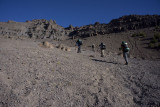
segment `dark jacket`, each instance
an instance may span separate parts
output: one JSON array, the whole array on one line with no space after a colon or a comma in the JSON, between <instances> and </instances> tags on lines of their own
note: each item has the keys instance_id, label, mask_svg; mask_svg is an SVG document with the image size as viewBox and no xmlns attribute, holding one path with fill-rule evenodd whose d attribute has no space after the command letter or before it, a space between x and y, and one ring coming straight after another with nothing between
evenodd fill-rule
<instances>
[{"instance_id":1,"label":"dark jacket","mask_svg":"<svg viewBox=\"0 0 160 107\"><path fill-rule=\"evenodd\" d=\"M106 49L106 45L102 43L99 45L101 50L102 50Z\"/></svg>"},{"instance_id":2,"label":"dark jacket","mask_svg":"<svg viewBox=\"0 0 160 107\"><path fill-rule=\"evenodd\" d=\"M81 40L77 40L76 44L79 46L83 45L82 44L82 41Z\"/></svg>"}]
</instances>

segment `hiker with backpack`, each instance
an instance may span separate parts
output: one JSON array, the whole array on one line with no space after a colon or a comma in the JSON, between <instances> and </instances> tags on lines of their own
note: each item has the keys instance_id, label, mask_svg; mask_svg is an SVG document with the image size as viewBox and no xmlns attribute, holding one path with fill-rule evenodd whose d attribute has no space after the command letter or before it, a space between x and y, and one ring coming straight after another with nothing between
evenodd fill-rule
<instances>
[{"instance_id":1,"label":"hiker with backpack","mask_svg":"<svg viewBox=\"0 0 160 107\"><path fill-rule=\"evenodd\" d=\"M128 48L128 43L123 41L122 42L120 50L124 51L123 52L123 56L126 62L125 64L128 65L128 55L130 48Z\"/></svg>"},{"instance_id":2,"label":"hiker with backpack","mask_svg":"<svg viewBox=\"0 0 160 107\"><path fill-rule=\"evenodd\" d=\"M76 43L77 47L78 45L78 49L77 53L81 53L81 50L82 40L78 39Z\"/></svg>"},{"instance_id":3,"label":"hiker with backpack","mask_svg":"<svg viewBox=\"0 0 160 107\"><path fill-rule=\"evenodd\" d=\"M106 45L102 42L99 46L101 50L101 57L104 57L104 50L106 49Z\"/></svg>"}]
</instances>

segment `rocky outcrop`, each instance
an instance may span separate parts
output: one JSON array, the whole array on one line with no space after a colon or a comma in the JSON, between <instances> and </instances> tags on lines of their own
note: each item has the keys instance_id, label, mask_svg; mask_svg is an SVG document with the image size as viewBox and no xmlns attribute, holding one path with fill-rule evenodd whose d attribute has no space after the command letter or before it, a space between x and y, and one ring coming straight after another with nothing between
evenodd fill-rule
<instances>
[{"instance_id":1,"label":"rocky outcrop","mask_svg":"<svg viewBox=\"0 0 160 107\"><path fill-rule=\"evenodd\" d=\"M35 20L23 22L16 22L12 21L4 22L0 22L0 34L4 36L26 36L32 38L37 38L42 39L47 38L59 40L62 39L65 34L65 31L63 27L56 24L56 22L52 20L49 21L44 19L40 19L42 20Z\"/></svg>"},{"instance_id":2,"label":"rocky outcrop","mask_svg":"<svg viewBox=\"0 0 160 107\"><path fill-rule=\"evenodd\" d=\"M146 28L160 26L160 15L129 15L127 16L123 16L117 19L115 19L111 20L111 22L107 24L101 24L98 22L97 22L94 24L89 25L78 28L80 29L75 30L69 34L71 35L69 36L74 36L87 37L101 35L112 33L125 32L123 31L134 30Z\"/></svg>"},{"instance_id":3,"label":"rocky outcrop","mask_svg":"<svg viewBox=\"0 0 160 107\"><path fill-rule=\"evenodd\" d=\"M48 21L44 19L40 20L34 20L30 23L32 23L32 27L27 31L29 32L27 32L30 37L33 38L31 37L36 38L43 38L41 39L46 38L55 39L57 37L63 36L65 35L65 31L64 28L56 24L56 22L51 20L49 21Z\"/></svg>"},{"instance_id":4,"label":"rocky outcrop","mask_svg":"<svg viewBox=\"0 0 160 107\"><path fill-rule=\"evenodd\" d=\"M122 29L125 30L133 30L145 28L159 26L160 24L160 15L128 15L130 16L125 16L121 17L118 19L113 19L109 24L108 23L109 27L113 28L117 28L117 31L121 31Z\"/></svg>"}]
</instances>

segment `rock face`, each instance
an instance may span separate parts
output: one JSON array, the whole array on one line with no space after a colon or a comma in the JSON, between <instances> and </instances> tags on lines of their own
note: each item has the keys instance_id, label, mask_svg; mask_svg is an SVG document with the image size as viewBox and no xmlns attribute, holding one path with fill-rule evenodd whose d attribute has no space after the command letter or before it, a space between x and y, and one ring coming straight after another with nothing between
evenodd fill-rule
<instances>
[{"instance_id":1,"label":"rock face","mask_svg":"<svg viewBox=\"0 0 160 107\"><path fill-rule=\"evenodd\" d=\"M32 38L39 38L41 39L46 38L55 39L60 38L65 35L65 31L64 28L56 24L56 22L52 20L49 21L44 19L40 19L42 20L38 20L26 21L25 23L23 22L16 22L12 21L4 22L0 22L0 34L4 36L26 36Z\"/></svg>"}]
</instances>

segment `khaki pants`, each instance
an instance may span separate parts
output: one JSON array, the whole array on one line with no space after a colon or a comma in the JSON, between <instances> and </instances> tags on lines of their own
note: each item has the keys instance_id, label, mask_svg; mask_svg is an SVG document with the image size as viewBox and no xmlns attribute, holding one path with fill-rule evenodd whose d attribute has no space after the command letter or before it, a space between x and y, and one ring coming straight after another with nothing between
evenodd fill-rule
<instances>
[{"instance_id":1,"label":"khaki pants","mask_svg":"<svg viewBox=\"0 0 160 107\"><path fill-rule=\"evenodd\" d=\"M101 57L104 57L104 49L101 49Z\"/></svg>"}]
</instances>

